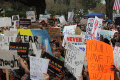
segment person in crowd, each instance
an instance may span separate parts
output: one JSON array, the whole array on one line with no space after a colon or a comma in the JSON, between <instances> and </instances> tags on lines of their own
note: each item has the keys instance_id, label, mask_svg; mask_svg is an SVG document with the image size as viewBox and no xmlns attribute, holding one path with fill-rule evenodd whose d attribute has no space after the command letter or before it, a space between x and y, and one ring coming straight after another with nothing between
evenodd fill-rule
<instances>
[{"instance_id":1,"label":"person in crowd","mask_svg":"<svg viewBox=\"0 0 120 80\"><path fill-rule=\"evenodd\" d=\"M56 48L55 53L56 51L55 56L58 60L65 61L65 59L66 58L62 57L63 53L62 49L60 47Z\"/></svg>"}]
</instances>

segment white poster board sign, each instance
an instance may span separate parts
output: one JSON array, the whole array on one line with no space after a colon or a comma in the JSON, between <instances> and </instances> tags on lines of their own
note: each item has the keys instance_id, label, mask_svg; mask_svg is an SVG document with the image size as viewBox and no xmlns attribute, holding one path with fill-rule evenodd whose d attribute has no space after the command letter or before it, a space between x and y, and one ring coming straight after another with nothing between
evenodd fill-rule
<instances>
[{"instance_id":1,"label":"white poster board sign","mask_svg":"<svg viewBox=\"0 0 120 80\"><path fill-rule=\"evenodd\" d=\"M47 23L48 18L50 18L50 15L46 15L40 14L39 17L39 22L43 21L43 20Z\"/></svg>"},{"instance_id":2,"label":"white poster board sign","mask_svg":"<svg viewBox=\"0 0 120 80\"><path fill-rule=\"evenodd\" d=\"M19 21L19 15L12 15L12 22L17 21Z\"/></svg>"},{"instance_id":3,"label":"white poster board sign","mask_svg":"<svg viewBox=\"0 0 120 80\"><path fill-rule=\"evenodd\" d=\"M63 24L62 25L68 24L67 23L64 16L62 16L58 19L61 21L59 22Z\"/></svg>"},{"instance_id":4,"label":"white poster board sign","mask_svg":"<svg viewBox=\"0 0 120 80\"><path fill-rule=\"evenodd\" d=\"M47 73L48 66L49 62L49 59L47 59L35 57L30 56L30 79L35 80L43 80L43 79L44 74L42 73Z\"/></svg>"},{"instance_id":5,"label":"white poster board sign","mask_svg":"<svg viewBox=\"0 0 120 80\"><path fill-rule=\"evenodd\" d=\"M84 62L85 52L84 52L78 48L73 45L72 43L68 42L68 48L66 52L65 60L65 64L64 64L67 69L77 78L82 72L83 64Z\"/></svg>"},{"instance_id":6,"label":"white poster board sign","mask_svg":"<svg viewBox=\"0 0 120 80\"><path fill-rule=\"evenodd\" d=\"M5 27L6 26L11 27L11 18L7 17L0 17L0 27Z\"/></svg>"},{"instance_id":7,"label":"white poster board sign","mask_svg":"<svg viewBox=\"0 0 120 80\"><path fill-rule=\"evenodd\" d=\"M35 22L36 21L35 16L35 12L33 11L26 11L26 13L27 19L31 19L31 22Z\"/></svg>"},{"instance_id":8,"label":"white poster board sign","mask_svg":"<svg viewBox=\"0 0 120 80\"><path fill-rule=\"evenodd\" d=\"M40 47L42 44L42 39L41 38L43 37L39 36L33 36L21 35L22 42L24 43L28 43L29 41L29 53L32 53L33 52L32 43L35 43L37 49L40 49Z\"/></svg>"},{"instance_id":9,"label":"white poster board sign","mask_svg":"<svg viewBox=\"0 0 120 80\"><path fill-rule=\"evenodd\" d=\"M17 50L0 50L0 61L1 59L0 64L0 68L5 69L19 69L18 62L17 54Z\"/></svg>"},{"instance_id":10,"label":"white poster board sign","mask_svg":"<svg viewBox=\"0 0 120 80\"><path fill-rule=\"evenodd\" d=\"M64 47L65 39L66 39L65 35L67 34L71 35L75 35L75 32L77 25L72 25L70 26L65 26L63 32L64 37L63 40L62 46Z\"/></svg>"},{"instance_id":11,"label":"white poster board sign","mask_svg":"<svg viewBox=\"0 0 120 80\"><path fill-rule=\"evenodd\" d=\"M68 12L68 25L72 20L73 22L74 12Z\"/></svg>"},{"instance_id":12,"label":"white poster board sign","mask_svg":"<svg viewBox=\"0 0 120 80\"><path fill-rule=\"evenodd\" d=\"M84 43L85 39L85 35L70 35L66 34L65 36L65 40L66 42L70 42L74 45L83 45L85 42ZM65 48L66 48L66 47L65 46Z\"/></svg>"},{"instance_id":13,"label":"white poster board sign","mask_svg":"<svg viewBox=\"0 0 120 80\"><path fill-rule=\"evenodd\" d=\"M114 54L114 63L117 69L119 69L120 65L120 47L116 46L115 46L113 54Z\"/></svg>"}]
</instances>

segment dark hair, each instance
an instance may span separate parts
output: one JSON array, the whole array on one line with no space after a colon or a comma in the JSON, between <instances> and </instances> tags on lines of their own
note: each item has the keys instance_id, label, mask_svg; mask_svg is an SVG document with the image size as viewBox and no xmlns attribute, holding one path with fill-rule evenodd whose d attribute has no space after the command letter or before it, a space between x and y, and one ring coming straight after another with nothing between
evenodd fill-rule
<instances>
[{"instance_id":1,"label":"dark hair","mask_svg":"<svg viewBox=\"0 0 120 80\"><path fill-rule=\"evenodd\" d=\"M57 46L55 47L59 47L59 42L54 42L54 44Z\"/></svg>"},{"instance_id":2,"label":"dark hair","mask_svg":"<svg viewBox=\"0 0 120 80\"><path fill-rule=\"evenodd\" d=\"M108 44L109 44L109 40L106 38L104 38L103 42L107 43Z\"/></svg>"}]
</instances>

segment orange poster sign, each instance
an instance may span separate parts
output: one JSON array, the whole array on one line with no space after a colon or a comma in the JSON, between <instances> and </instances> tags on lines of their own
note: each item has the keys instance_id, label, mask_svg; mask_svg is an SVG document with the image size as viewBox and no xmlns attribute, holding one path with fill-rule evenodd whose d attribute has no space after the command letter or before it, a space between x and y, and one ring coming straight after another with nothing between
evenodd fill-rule
<instances>
[{"instance_id":1,"label":"orange poster sign","mask_svg":"<svg viewBox=\"0 0 120 80\"><path fill-rule=\"evenodd\" d=\"M87 40L87 51L86 51L88 68L89 76L90 80L114 80L114 71L111 71L112 66L110 65L114 64L113 51L112 47L109 45L103 42L95 40Z\"/></svg>"}]
</instances>

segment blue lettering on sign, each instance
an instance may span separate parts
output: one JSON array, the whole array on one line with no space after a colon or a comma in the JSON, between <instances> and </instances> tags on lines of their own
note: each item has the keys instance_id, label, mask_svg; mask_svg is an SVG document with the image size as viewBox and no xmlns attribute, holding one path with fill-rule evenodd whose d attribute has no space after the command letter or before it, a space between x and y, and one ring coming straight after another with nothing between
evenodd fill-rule
<instances>
[{"instance_id":1,"label":"blue lettering on sign","mask_svg":"<svg viewBox=\"0 0 120 80\"><path fill-rule=\"evenodd\" d=\"M80 50L85 51L85 48L83 47L79 47Z\"/></svg>"}]
</instances>

